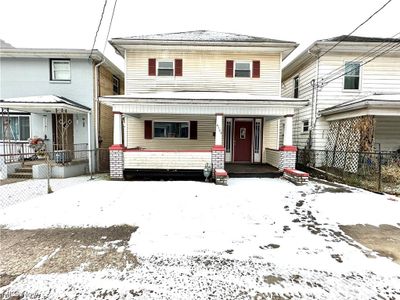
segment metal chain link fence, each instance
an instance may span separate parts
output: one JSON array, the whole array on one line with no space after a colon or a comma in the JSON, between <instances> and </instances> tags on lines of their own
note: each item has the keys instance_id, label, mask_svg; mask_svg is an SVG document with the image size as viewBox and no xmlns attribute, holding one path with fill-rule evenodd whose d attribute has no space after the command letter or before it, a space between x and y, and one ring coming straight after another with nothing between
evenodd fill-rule
<instances>
[{"instance_id":1,"label":"metal chain link fence","mask_svg":"<svg viewBox=\"0 0 400 300\"><path fill-rule=\"evenodd\" d=\"M31 199L35 197L56 191L62 188L81 183L98 177L107 178L109 170L109 150L105 148L103 149L89 150L75 146L73 150L37 151L34 149L26 149L18 151L14 153L0 154L0 209L12 205Z\"/></svg>"},{"instance_id":2,"label":"metal chain link fence","mask_svg":"<svg viewBox=\"0 0 400 300\"><path fill-rule=\"evenodd\" d=\"M322 177L328 180L341 182L373 191L390 193L400 195L400 152L396 151L390 152L386 151L370 152L342 151L322 150L314 150L300 149L297 154L297 167L314 175Z\"/></svg>"}]
</instances>

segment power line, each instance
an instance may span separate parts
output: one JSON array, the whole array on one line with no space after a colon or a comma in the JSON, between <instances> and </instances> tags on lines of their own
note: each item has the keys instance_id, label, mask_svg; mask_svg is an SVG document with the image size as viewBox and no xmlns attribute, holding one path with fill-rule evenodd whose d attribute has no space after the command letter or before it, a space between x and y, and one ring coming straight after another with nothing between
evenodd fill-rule
<instances>
[{"instance_id":1,"label":"power line","mask_svg":"<svg viewBox=\"0 0 400 300\"><path fill-rule=\"evenodd\" d=\"M339 44L343 41L345 40L361 27L365 24L371 19L384 8L393 0L388 0L387 2L371 15L364 21L359 25L352 31L344 37L341 39L335 44L320 56L321 57L328 53L329 52L333 49Z\"/></svg>"},{"instance_id":2,"label":"power line","mask_svg":"<svg viewBox=\"0 0 400 300\"><path fill-rule=\"evenodd\" d=\"M101 15L100 19L95 35L93 43L89 57L90 59L91 57L93 52L97 37L99 30L100 29L104 14L107 3L107 0L105 0Z\"/></svg>"},{"instance_id":3,"label":"power line","mask_svg":"<svg viewBox=\"0 0 400 300\"><path fill-rule=\"evenodd\" d=\"M113 9L112 14L109 25L107 35L105 41L104 47L103 50L103 55L105 52L105 50L108 43L108 39L110 32L110 31L112 24L115 11L116 5L118 0L115 0L114 6Z\"/></svg>"}]
</instances>

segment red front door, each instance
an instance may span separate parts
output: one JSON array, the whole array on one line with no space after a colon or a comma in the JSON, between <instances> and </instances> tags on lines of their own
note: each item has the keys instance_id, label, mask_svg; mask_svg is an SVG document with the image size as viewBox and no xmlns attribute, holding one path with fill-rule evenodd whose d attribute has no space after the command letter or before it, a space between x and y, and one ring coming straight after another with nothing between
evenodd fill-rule
<instances>
[{"instance_id":1,"label":"red front door","mask_svg":"<svg viewBox=\"0 0 400 300\"><path fill-rule=\"evenodd\" d=\"M251 162L252 156L252 121L236 121L234 131L234 162Z\"/></svg>"}]
</instances>

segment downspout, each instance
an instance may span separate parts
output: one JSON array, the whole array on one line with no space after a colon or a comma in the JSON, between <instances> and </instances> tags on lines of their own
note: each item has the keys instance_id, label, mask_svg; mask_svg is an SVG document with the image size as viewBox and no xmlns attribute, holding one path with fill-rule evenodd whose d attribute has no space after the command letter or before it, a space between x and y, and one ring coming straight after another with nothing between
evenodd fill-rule
<instances>
[{"instance_id":1,"label":"downspout","mask_svg":"<svg viewBox=\"0 0 400 300\"><path fill-rule=\"evenodd\" d=\"M95 140L95 149L97 150L99 147L99 122L100 118L99 113L99 103L98 99L100 90L99 83L99 67L105 62L105 58L103 56L103 58L99 63L94 66L94 77L95 93L93 101L94 101L93 105L94 111L94 126L95 132L94 136ZM96 162L96 169L99 165L99 153L95 152Z\"/></svg>"}]
</instances>

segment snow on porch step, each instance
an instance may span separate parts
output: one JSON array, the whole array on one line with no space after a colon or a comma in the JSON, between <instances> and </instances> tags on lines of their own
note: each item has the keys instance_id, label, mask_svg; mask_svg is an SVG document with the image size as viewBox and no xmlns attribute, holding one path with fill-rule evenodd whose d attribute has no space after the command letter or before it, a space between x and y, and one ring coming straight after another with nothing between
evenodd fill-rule
<instances>
[{"instance_id":1,"label":"snow on porch step","mask_svg":"<svg viewBox=\"0 0 400 300\"><path fill-rule=\"evenodd\" d=\"M309 179L309 174L305 172L298 170L290 168L285 168L284 170L283 177L292 182L298 185L300 185L308 183Z\"/></svg>"},{"instance_id":2,"label":"snow on porch step","mask_svg":"<svg viewBox=\"0 0 400 300\"><path fill-rule=\"evenodd\" d=\"M228 176L227 172L223 169L215 169L214 172L215 183L221 185L227 185L228 177Z\"/></svg>"}]
</instances>

